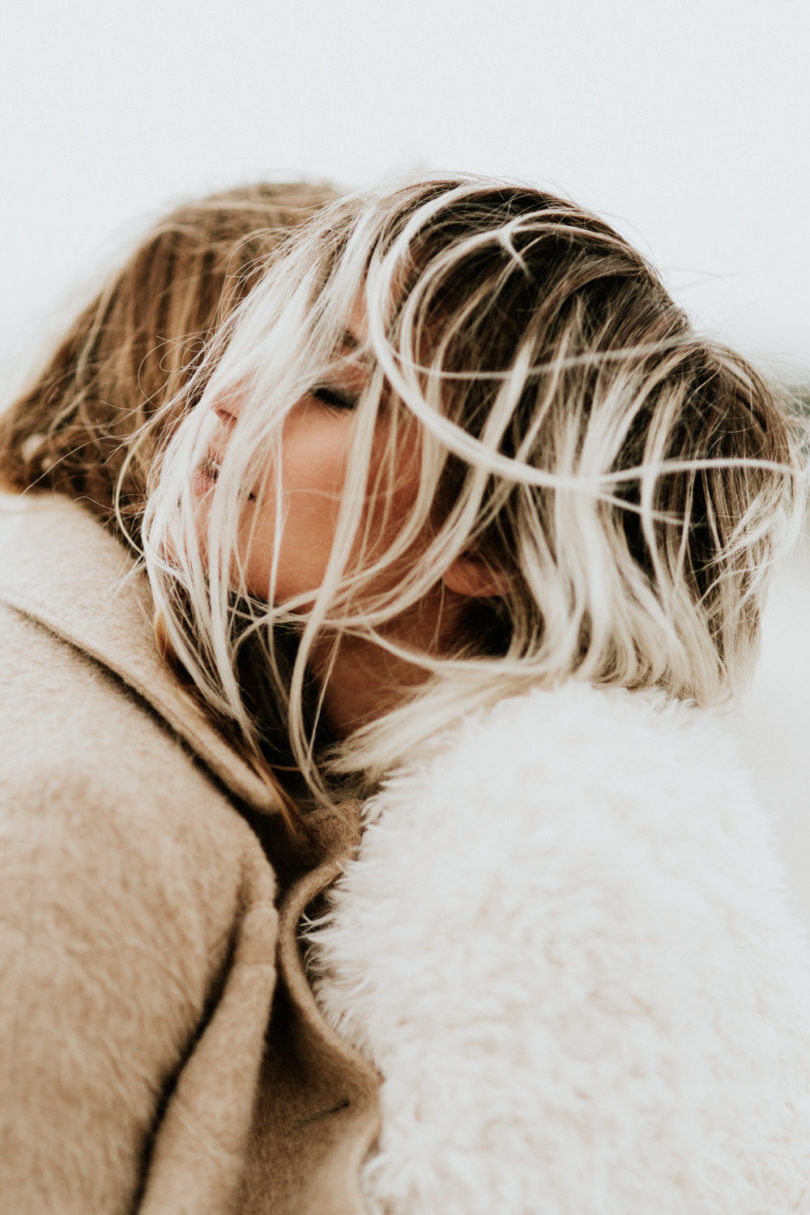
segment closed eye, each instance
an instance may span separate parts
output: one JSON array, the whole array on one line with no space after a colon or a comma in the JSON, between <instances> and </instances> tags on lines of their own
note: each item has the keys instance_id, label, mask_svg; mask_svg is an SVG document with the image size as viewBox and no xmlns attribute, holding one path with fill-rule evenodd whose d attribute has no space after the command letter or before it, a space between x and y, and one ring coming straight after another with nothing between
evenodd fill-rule
<instances>
[{"instance_id":1,"label":"closed eye","mask_svg":"<svg viewBox=\"0 0 810 1215\"><path fill-rule=\"evenodd\" d=\"M341 410L353 410L357 403L357 397L340 389L325 385L319 385L311 390L311 396L328 406Z\"/></svg>"}]
</instances>

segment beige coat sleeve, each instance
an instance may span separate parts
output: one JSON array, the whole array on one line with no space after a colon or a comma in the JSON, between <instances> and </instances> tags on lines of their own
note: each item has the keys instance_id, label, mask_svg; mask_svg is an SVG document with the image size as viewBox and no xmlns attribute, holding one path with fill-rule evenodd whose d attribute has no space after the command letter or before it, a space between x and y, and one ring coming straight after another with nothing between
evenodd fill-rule
<instances>
[{"instance_id":1,"label":"beige coat sleeve","mask_svg":"<svg viewBox=\"0 0 810 1215\"><path fill-rule=\"evenodd\" d=\"M116 764L97 754L42 754L19 775L6 762L0 781L0 1207L3 1215L114 1215L135 1210L153 1215L225 1215L235 1204L273 986L276 925L273 875L252 832L173 741L150 722L151 737L130 731L128 749L117 739Z\"/></svg>"}]
</instances>

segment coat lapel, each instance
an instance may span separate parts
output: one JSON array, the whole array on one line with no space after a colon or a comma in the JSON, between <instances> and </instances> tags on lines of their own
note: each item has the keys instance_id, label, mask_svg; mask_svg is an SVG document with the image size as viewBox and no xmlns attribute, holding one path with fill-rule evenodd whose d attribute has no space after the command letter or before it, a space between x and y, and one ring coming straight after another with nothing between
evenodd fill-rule
<instances>
[{"instance_id":1,"label":"coat lapel","mask_svg":"<svg viewBox=\"0 0 810 1215\"><path fill-rule=\"evenodd\" d=\"M378 1076L374 1068L343 1042L322 1017L306 979L298 939L298 923L308 904L334 880L360 840L360 806L352 802L308 814L306 838L292 839L271 790L224 739L180 684L158 651L152 631L152 602L147 578L123 546L81 507L62 495L44 494L21 497L0 494L0 599L102 665L163 719L244 809L278 875L283 894L279 919L279 977L258 1090L246 1166L243 1215L264 1215L267 1210L298 1215L305 1210L340 1215L359 1215L361 1203L358 1185L360 1165L379 1131Z\"/></svg>"},{"instance_id":2,"label":"coat lapel","mask_svg":"<svg viewBox=\"0 0 810 1215\"><path fill-rule=\"evenodd\" d=\"M314 1211L322 1215L361 1215L363 1207L359 1184L361 1167L380 1133L379 1074L367 1060L340 1038L322 1016L308 982L301 955L297 926L307 909L339 875L355 850L360 838L360 804L346 803L339 807L316 811L308 822L322 862L290 885L280 905L278 962L281 981L276 991L251 1129L240 1215L300 1215Z\"/></svg>"},{"instance_id":3,"label":"coat lapel","mask_svg":"<svg viewBox=\"0 0 810 1215\"><path fill-rule=\"evenodd\" d=\"M130 553L80 506L62 495L44 494L23 496L0 495L0 599L105 666L165 720L231 794L256 812L279 812L276 797L245 760L223 738L201 708L183 688L158 651L152 631L152 601L146 573L136 566Z\"/></svg>"}]
</instances>

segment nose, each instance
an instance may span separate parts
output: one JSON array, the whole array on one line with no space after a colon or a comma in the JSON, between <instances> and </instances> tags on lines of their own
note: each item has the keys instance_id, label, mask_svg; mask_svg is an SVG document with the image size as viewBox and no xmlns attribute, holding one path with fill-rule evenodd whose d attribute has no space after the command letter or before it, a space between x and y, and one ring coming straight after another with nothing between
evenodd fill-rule
<instances>
[{"instance_id":1,"label":"nose","mask_svg":"<svg viewBox=\"0 0 810 1215\"><path fill-rule=\"evenodd\" d=\"M234 400L227 398L222 398L217 400L213 407L213 412L223 425L229 429L235 425L238 417L238 409Z\"/></svg>"},{"instance_id":2,"label":"nose","mask_svg":"<svg viewBox=\"0 0 810 1215\"><path fill-rule=\"evenodd\" d=\"M226 387L218 393L212 404L213 413L226 430L231 430L235 425L239 417L241 409L241 400L244 386L240 383Z\"/></svg>"}]
</instances>

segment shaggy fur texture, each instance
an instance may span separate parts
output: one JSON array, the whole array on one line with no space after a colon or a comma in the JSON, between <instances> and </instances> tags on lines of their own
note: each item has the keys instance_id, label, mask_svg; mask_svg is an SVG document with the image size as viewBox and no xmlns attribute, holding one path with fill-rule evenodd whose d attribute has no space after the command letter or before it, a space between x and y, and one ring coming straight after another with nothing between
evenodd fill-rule
<instances>
[{"instance_id":1,"label":"shaggy fur texture","mask_svg":"<svg viewBox=\"0 0 810 1215\"><path fill-rule=\"evenodd\" d=\"M793 914L767 822L758 808L729 738L714 718L653 696L574 685L503 702L394 776L369 808L363 846L331 895L329 912L309 933L311 969L326 1018L383 1071L383 1130L378 1152L364 1166L366 1210L387 1215L781 1215L810 1211L810 984L807 947Z\"/></svg>"}]
</instances>

